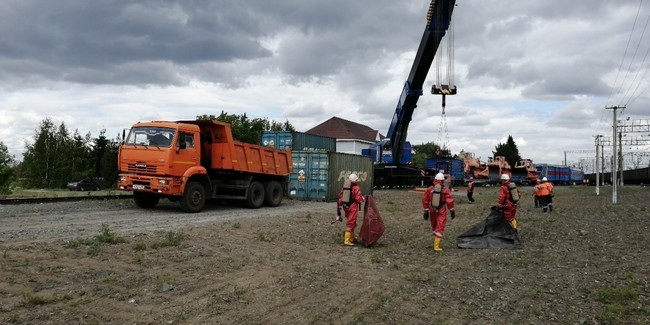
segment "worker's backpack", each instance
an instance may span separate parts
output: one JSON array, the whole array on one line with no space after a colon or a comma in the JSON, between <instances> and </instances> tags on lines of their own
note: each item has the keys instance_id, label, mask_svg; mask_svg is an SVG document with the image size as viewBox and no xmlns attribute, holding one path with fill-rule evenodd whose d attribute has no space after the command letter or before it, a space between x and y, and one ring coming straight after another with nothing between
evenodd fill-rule
<instances>
[{"instance_id":1,"label":"worker's backpack","mask_svg":"<svg viewBox=\"0 0 650 325\"><path fill-rule=\"evenodd\" d=\"M430 205L433 209L438 210L442 205L442 185L440 184L435 184L433 188L433 192L432 199Z\"/></svg>"},{"instance_id":2,"label":"worker's backpack","mask_svg":"<svg viewBox=\"0 0 650 325\"><path fill-rule=\"evenodd\" d=\"M342 197L342 202L345 206L349 206L350 205L352 200L351 189L351 183L349 179L347 179L344 181Z\"/></svg>"},{"instance_id":3,"label":"worker's backpack","mask_svg":"<svg viewBox=\"0 0 650 325\"><path fill-rule=\"evenodd\" d=\"M510 182L508 186L509 188L510 196L513 203L517 204L520 198L519 191L518 191L515 183L514 182Z\"/></svg>"}]
</instances>

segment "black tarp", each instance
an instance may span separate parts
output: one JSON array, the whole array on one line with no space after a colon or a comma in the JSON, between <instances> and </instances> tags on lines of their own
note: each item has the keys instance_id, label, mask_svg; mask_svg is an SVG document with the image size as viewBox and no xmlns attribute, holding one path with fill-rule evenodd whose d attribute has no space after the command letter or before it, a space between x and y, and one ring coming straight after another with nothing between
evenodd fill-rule
<instances>
[{"instance_id":1,"label":"black tarp","mask_svg":"<svg viewBox=\"0 0 650 325\"><path fill-rule=\"evenodd\" d=\"M376 243L383 234L385 229L383 221L380 215L377 207L372 196L366 196L366 200L364 208L364 217L362 225L360 231L360 237L362 238L364 246L369 247Z\"/></svg>"},{"instance_id":2,"label":"black tarp","mask_svg":"<svg viewBox=\"0 0 650 325\"><path fill-rule=\"evenodd\" d=\"M466 231L457 238L457 246L460 248L487 248L512 249L521 248L521 243L519 239L517 230L512 228L503 216L502 212L492 209L489 215L482 221Z\"/></svg>"}]
</instances>

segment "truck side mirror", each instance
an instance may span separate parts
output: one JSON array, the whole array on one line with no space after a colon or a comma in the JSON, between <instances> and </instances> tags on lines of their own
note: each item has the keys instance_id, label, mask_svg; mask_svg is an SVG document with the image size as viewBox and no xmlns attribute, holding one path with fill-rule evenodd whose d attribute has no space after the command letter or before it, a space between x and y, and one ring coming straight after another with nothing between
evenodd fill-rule
<instances>
[{"instance_id":1,"label":"truck side mirror","mask_svg":"<svg viewBox=\"0 0 650 325\"><path fill-rule=\"evenodd\" d=\"M177 143L178 143L178 150L186 149L187 145L185 141L186 133L181 131L182 132L179 132Z\"/></svg>"}]
</instances>

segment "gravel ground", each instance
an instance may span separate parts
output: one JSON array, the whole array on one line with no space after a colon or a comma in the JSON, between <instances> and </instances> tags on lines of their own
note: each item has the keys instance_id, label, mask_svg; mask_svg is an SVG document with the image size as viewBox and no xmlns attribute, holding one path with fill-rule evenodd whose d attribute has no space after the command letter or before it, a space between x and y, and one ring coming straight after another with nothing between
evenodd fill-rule
<instances>
[{"instance_id":1,"label":"gravel ground","mask_svg":"<svg viewBox=\"0 0 650 325\"><path fill-rule=\"evenodd\" d=\"M270 208L250 209L212 202L200 213L183 213L178 204L163 199L155 209L145 210L137 207L131 199L115 199L102 201L91 201L63 202L36 204L0 205L0 242L7 241L15 242L20 241L63 239L97 234L103 225L122 235L174 230L184 227L197 226L239 218L283 216L289 213L333 209L334 203L297 201L285 199L279 207Z\"/></svg>"}]
</instances>

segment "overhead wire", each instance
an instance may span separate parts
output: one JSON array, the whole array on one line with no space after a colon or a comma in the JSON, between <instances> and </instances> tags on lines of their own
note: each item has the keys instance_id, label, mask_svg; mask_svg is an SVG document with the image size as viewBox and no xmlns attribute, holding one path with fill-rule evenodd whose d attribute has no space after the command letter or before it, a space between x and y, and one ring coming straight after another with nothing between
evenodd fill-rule
<instances>
[{"instance_id":1,"label":"overhead wire","mask_svg":"<svg viewBox=\"0 0 650 325\"><path fill-rule=\"evenodd\" d=\"M648 26L648 22L650 22L650 16L648 16L642 32L634 54L627 69L625 78L623 79L625 80L631 69L632 71L632 65L644 36L646 30ZM649 47L644 56L641 63L639 64L640 68L636 72L634 78L631 83L631 85L634 85L640 72L644 70L642 67L643 67L646 61L650 47ZM623 99L627 98L630 88L628 88L623 96ZM634 91L627 100L625 106L629 103L631 98L634 96ZM640 82L635 89L635 90L639 88ZM647 68L645 70L647 73ZM640 80L644 80L643 78Z\"/></svg>"},{"instance_id":2,"label":"overhead wire","mask_svg":"<svg viewBox=\"0 0 650 325\"><path fill-rule=\"evenodd\" d=\"M626 73L624 78L620 85L618 85L619 77L623 68L627 54L630 49L630 44L631 44L643 3L643 0L640 0L632 27L632 29L629 34L625 49L618 68L614 82L611 87L610 92L605 103L605 107L609 107L615 104L610 104L615 93L619 93L623 87L627 78L628 73ZM611 128L611 124L607 120L608 115L606 110L602 110L601 114L599 134L605 134L605 128ZM641 43L642 36L640 40L637 44L634 57ZM648 24L647 20L643 32L644 35ZM633 57L630 61L630 68L634 60ZM626 107L628 105L620 105ZM622 103L624 98L621 98ZM640 80L637 89L640 84Z\"/></svg>"},{"instance_id":3,"label":"overhead wire","mask_svg":"<svg viewBox=\"0 0 650 325\"><path fill-rule=\"evenodd\" d=\"M629 48L630 44L636 25L640 11L640 10L643 0L640 0L636 15L629 35L624 53L621 59L613 85L610 91L610 93L606 102L608 104L614 92L616 84L617 84L619 75L622 70L623 64L627 55L627 52Z\"/></svg>"}]
</instances>

